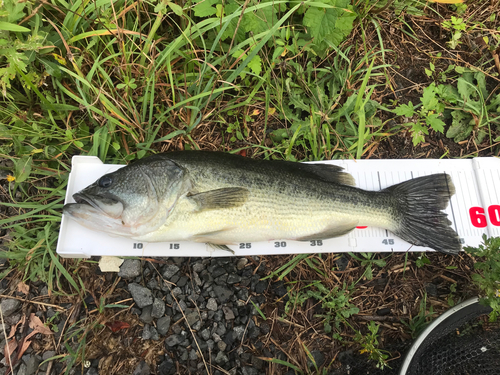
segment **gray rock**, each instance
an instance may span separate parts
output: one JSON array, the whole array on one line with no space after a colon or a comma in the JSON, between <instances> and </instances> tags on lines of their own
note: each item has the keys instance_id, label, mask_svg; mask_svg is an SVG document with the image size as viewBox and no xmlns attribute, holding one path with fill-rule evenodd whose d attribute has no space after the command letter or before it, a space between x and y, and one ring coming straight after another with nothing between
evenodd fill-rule
<instances>
[{"instance_id":1,"label":"gray rock","mask_svg":"<svg viewBox=\"0 0 500 375\"><path fill-rule=\"evenodd\" d=\"M217 303L215 298L209 298L209 299L206 306L208 310L215 311L217 310Z\"/></svg>"},{"instance_id":2,"label":"gray rock","mask_svg":"<svg viewBox=\"0 0 500 375\"><path fill-rule=\"evenodd\" d=\"M4 317L7 317L11 315L20 307L21 303L20 301L15 299L6 298L1 301L0 305Z\"/></svg>"},{"instance_id":3,"label":"gray rock","mask_svg":"<svg viewBox=\"0 0 500 375\"><path fill-rule=\"evenodd\" d=\"M165 343L168 347L172 347L177 345L183 341L183 337L180 335L175 335L175 334L166 338Z\"/></svg>"},{"instance_id":4,"label":"gray rock","mask_svg":"<svg viewBox=\"0 0 500 375\"><path fill-rule=\"evenodd\" d=\"M256 369L252 367L246 366L242 368L242 374L245 375L257 375L259 374L257 369Z\"/></svg>"},{"instance_id":5,"label":"gray rock","mask_svg":"<svg viewBox=\"0 0 500 375\"><path fill-rule=\"evenodd\" d=\"M226 282L229 284L235 284L240 282L242 277L236 274L229 274Z\"/></svg>"},{"instance_id":6,"label":"gray rock","mask_svg":"<svg viewBox=\"0 0 500 375\"><path fill-rule=\"evenodd\" d=\"M233 332L236 334L236 338L237 340L241 340L242 339L245 332L245 327L243 326L237 326L233 328Z\"/></svg>"},{"instance_id":7,"label":"gray rock","mask_svg":"<svg viewBox=\"0 0 500 375\"><path fill-rule=\"evenodd\" d=\"M171 321L171 317L169 316L165 316L158 319L157 324L157 330L160 335L164 336L168 331L170 327Z\"/></svg>"},{"instance_id":8,"label":"gray rock","mask_svg":"<svg viewBox=\"0 0 500 375\"><path fill-rule=\"evenodd\" d=\"M210 330L207 328L203 330L200 334L201 336L205 341L209 339L210 337Z\"/></svg>"},{"instance_id":9,"label":"gray rock","mask_svg":"<svg viewBox=\"0 0 500 375\"><path fill-rule=\"evenodd\" d=\"M143 340L147 340L151 339L152 333L150 329L152 327L148 324L146 324L143 329L142 338Z\"/></svg>"},{"instance_id":10,"label":"gray rock","mask_svg":"<svg viewBox=\"0 0 500 375\"><path fill-rule=\"evenodd\" d=\"M40 358L39 358L33 353L32 352L30 356L29 354L25 360L25 356L23 356L23 361L25 362L26 366L26 375L34 375L37 370L40 363Z\"/></svg>"},{"instance_id":11,"label":"gray rock","mask_svg":"<svg viewBox=\"0 0 500 375\"><path fill-rule=\"evenodd\" d=\"M152 317L157 319L162 317L165 313L165 307L166 309L165 303L164 301L158 298L154 298L151 315Z\"/></svg>"},{"instance_id":12,"label":"gray rock","mask_svg":"<svg viewBox=\"0 0 500 375\"><path fill-rule=\"evenodd\" d=\"M202 328L203 324L201 320L196 321L194 324L193 324L191 328L196 331L198 331Z\"/></svg>"},{"instance_id":13,"label":"gray rock","mask_svg":"<svg viewBox=\"0 0 500 375\"><path fill-rule=\"evenodd\" d=\"M192 349L191 350L189 353L189 359L193 361L198 360L198 356L196 350Z\"/></svg>"},{"instance_id":14,"label":"gray rock","mask_svg":"<svg viewBox=\"0 0 500 375\"><path fill-rule=\"evenodd\" d=\"M215 359L215 362L220 365L222 365L226 364L229 360L227 356L224 352L220 351L219 351Z\"/></svg>"},{"instance_id":15,"label":"gray rock","mask_svg":"<svg viewBox=\"0 0 500 375\"><path fill-rule=\"evenodd\" d=\"M192 266L194 272L199 273L205 269L205 265L201 262L198 262L194 264L193 267Z\"/></svg>"},{"instance_id":16,"label":"gray rock","mask_svg":"<svg viewBox=\"0 0 500 375\"><path fill-rule=\"evenodd\" d=\"M47 351L42 354L42 362L46 360L55 356L57 352L53 351ZM42 371L46 371L48 366L48 362L40 365L40 370Z\"/></svg>"},{"instance_id":17,"label":"gray rock","mask_svg":"<svg viewBox=\"0 0 500 375\"><path fill-rule=\"evenodd\" d=\"M238 261L236 266L238 270L240 270L244 269L247 263L248 263L248 259L246 258L240 258Z\"/></svg>"},{"instance_id":18,"label":"gray rock","mask_svg":"<svg viewBox=\"0 0 500 375\"><path fill-rule=\"evenodd\" d=\"M186 315L187 323L188 321L189 326L193 326L198 320L199 322L199 315L197 311L195 309L194 311L188 312Z\"/></svg>"},{"instance_id":19,"label":"gray rock","mask_svg":"<svg viewBox=\"0 0 500 375\"><path fill-rule=\"evenodd\" d=\"M141 361L135 369L133 373L133 375L150 375L150 368L148 364L144 361Z\"/></svg>"},{"instance_id":20,"label":"gray rock","mask_svg":"<svg viewBox=\"0 0 500 375\"><path fill-rule=\"evenodd\" d=\"M179 358L181 362L186 362L188 359L188 351L185 349L180 349L178 352L178 358Z\"/></svg>"},{"instance_id":21,"label":"gray rock","mask_svg":"<svg viewBox=\"0 0 500 375\"><path fill-rule=\"evenodd\" d=\"M176 368L174 363L172 359L166 355L165 354L165 359L158 367L158 374L161 375L174 375L176 372Z\"/></svg>"},{"instance_id":22,"label":"gray rock","mask_svg":"<svg viewBox=\"0 0 500 375\"><path fill-rule=\"evenodd\" d=\"M224 303L228 301L233 294L233 291L230 290L222 286L216 285L213 289L217 298L218 298L221 303Z\"/></svg>"},{"instance_id":23,"label":"gray rock","mask_svg":"<svg viewBox=\"0 0 500 375\"><path fill-rule=\"evenodd\" d=\"M99 375L99 373L97 369L93 367L92 367L88 369L85 375Z\"/></svg>"},{"instance_id":24,"label":"gray rock","mask_svg":"<svg viewBox=\"0 0 500 375\"><path fill-rule=\"evenodd\" d=\"M225 317L226 320L231 320L235 319L235 315L232 309L227 306L225 306L224 305L223 310Z\"/></svg>"},{"instance_id":25,"label":"gray rock","mask_svg":"<svg viewBox=\"0 0 500 375\"><path fill-rule=\"evenodd\" d=\"M118 276L127 279L131 279L136 277L140 275L141 271L141 261L136 259L126 259L122 264L120 267L120 271L118 272Z\"/></svg>"},{"instance_id":26,"label":"gray rock","mask_svg":"<svg viewBox=\"0 0 500 375\"><path fill-rule=\"evenodd\" d=\"M227 344L223 341L222 340L218 342L217 345L220 351L225 351L225 350L227 346Z\"/></svg>"},{"instance_id":27,"label":"gray rock","mask_svg":"<svg viewBox=\"0 0 500 375\"><path fill-rule=\"evenodd\" d=\"M151 324L153 322L153 318L151 314L152 310L152 305L148 305L150 306L147 306L142 309L142 313L140 316L140 320L145 323L147 324Z\"/></svg>"},{"instance_id":28,"label":"gray rock","mask_svg":"<svg viewBox=\"0 0 500 375\"><path fill-rule=\"evenodd\" d=\"M219 324L216 329L215 331L218 335L222 337L223 336L224 336L226 332L226 328L224 324Z\"/></svg>"},{"instance_id":29,"label":"gray rock","mask_svg":"<svg viewBox=\"0 0 500 375\"><path fill-rule=\"evenodd\" d=\"M166 265L163 274L164 278L168 280L174 276L179 270L180 269L178 266L171 264L173 265Z\"/></svg>"},{"instance_id":30,"label":"gray rock","mask_svg":"<svg viewBox=\"0 0 500 375\"><path fill-rule=\"evenodd\" d=\"M128 286L129 292L131 293L132 297L139 308L143 308L153 303L153 298L152 294L150 290L136 283L130 283Z\"/></svg>"},{"instance_id":31,"label":"gray rock","mask_svg":"<svg viewBox=\"0 0 500 375\"><path fill-rule=\"evenodd\" d=\"M18 370L17 375L26 375L26 371L27 367L24 363L20 363L22 364L20 365Z\"/></svg>"},{"instance_id":32,"label":"gray rock","mask_svg":"<svg viewBox=\"0 0 500 375\"><path fill-rule=\"evenodd\" d=\"M150 329L151 336L151 340L157 341L158 339L159 341L159 335L155 327L151 326Z\"/></svg>"},{"instance_id":33,"label":"gray rock","mask_svg":"<svg viewBox=\"0 0 500 375\"><path fill-rule=\"evenodd\" d=\"M261 280L256 284L255 288L255 292L259 294L262 294L266 289L268 285L267 281Z\"/></svg>"}]
</instances>

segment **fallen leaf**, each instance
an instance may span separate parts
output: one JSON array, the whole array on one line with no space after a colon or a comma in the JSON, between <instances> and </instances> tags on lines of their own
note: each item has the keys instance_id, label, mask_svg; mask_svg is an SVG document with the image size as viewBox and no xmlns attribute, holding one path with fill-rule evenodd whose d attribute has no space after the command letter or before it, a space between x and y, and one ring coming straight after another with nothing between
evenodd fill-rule
<instances>
[{"instance_id":1,"label":"fallen leaf","mask_svg":"<svg viewBox=\"0 0 500 375\"><path fill-rule=\"evenodd\" d=\"M23 282L22 281L18 283L17 287L17 291L26 295L29 293L29 286Z\"/></svg>"},{"instance_id":2,"label":"fallen leaf","mask_svg":"<svg viewBox=\"0 0 500 375\"><path fill-rule=\"evenodd\" d=\"M16 349L18 345L16 339L14 338L8 342L7 343L4 348L4 354L7 364L9 364L11 359L12 359L12 355Z\"/></svg>"},{"instance_id":3,"label":"fallen leaf","mask_svg":"<svg viewBox=\"0 0 500 375\"><path fill-rule=\"evenodd\" d=\"M125 329L130 328L130 324L129 324L125 322L117 321L113 321L115 322L107 322L105 325L109 328L115 333L123 329Z\"/></svg>"},{"instance_id":4,"label":"fallen leaf","mask_svg":"<svg viewBox=\"0 0 500 375\"><path fill-rule=\"evenodd\" d=\"M11 330L7 338L8 339L12 338L15 335L17 328L19 325L24 323L26 318L24 315L23 315L20 320L15 325L11 326Z\"/></svg>"},{"instance_id":5,"label":"fallen leaf","mask_svg":"<svg viewBox=\"0 0 500 375\"><path fill-rule=\"evenodd\" d=\"M260 114L260 110L256 109L255 108L251 115L254 116L258 115Z\"/></svg>"},{"instance_id":6,"label":"fallen leaf","mask_svg":"<svg viewBox=\"0 0 500 375\"><path fill-rule=\"evenodd\" d=\"M120 270L120 265L125 261L121 258L116 257L112 256L102 256L99 262L99 266L101 271L104 272L119 272Z\"/></svg>"},{"instance_id":7,"label":"fallen leaf","mask_svg":"<svg viewBox=\"0 0 500 375\"><path fill-rule=\"evenodd\" d=\"M19 349L17 356L18 360L21 359L24 353L30 345L31 343L31 341L28 341L26 336L22 345Z\"/></svg>"},{"instance_id":8,"label":"fallen leaf","mask_svg":"<svg viewBox=\"0 0 500 375\"><path fill-rule=\"evenodd\" d=\"M38 332L44 334L48 335L52 335L53 333L50 329L49 327L45 326L39 318L33 313L31 313L29 323L29 327Z\"/></svg>"}]
</instances>

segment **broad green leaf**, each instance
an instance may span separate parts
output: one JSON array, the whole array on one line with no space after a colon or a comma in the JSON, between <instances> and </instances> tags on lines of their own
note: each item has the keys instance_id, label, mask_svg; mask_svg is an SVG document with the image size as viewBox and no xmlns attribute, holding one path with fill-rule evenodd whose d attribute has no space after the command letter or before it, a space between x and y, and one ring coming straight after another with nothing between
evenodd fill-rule
<instances>
[{"instance_id":1,"label":"broad green leaf","mask_svg":"<svg viewBox=\"0 0 500 375\"><path fill-rule=\"evenodd\" d=\"M27 4L27 2L20 0L4 0L3 2L3 6L4 8L7 12L7 22L11 23L15 23L21 19L25 16L24 9Z\"/></svg>"},{"instance_id":2,"label":"broad green leaf","mask_svg":"<svg viewBox=\"0 0 500 375\"><path fill-rule=\"evenodd\" d=\"M183 11L182 7L173 2L170 2L169 0L168 4L169 6L172 10L177 16L182 16L183 12Z\"/></svg>"},{"instance_id":3,"label":"broad green leaf","mask_svg":"<svg viewBox=\"0 0 500 375\"><path fill-rule=\"evenodd\" d=\"M414 123L411 130L412 132L412 137L413 145L415 146L425 141L425 137L428 133L428 129L419 122L415 122L417 123Z\"/></svg>"},{"instance_id":4,"label":"broad green leaf","mask_svg":"<svg viewBox=\"0 0 500 375\"><path fill-rule=\"evenodd\" d=\"M20 159L14 160L15 168L14 172L15 176L16 182L20 183L25 181L29 176L31 172L32 166L32 158L29 156L22 156Z\"/></svg>"},{"instance_id":5,"label":"broad green leaf","mask_svg":"<svg viewBox=\"0 0 500 375\"><path fill-rule=\"evenodd\" d=\"M337 8L321 8L311 5L304 15L303 23L307 28L316 45L326 45L325 40L329 41L334 45L338 45L352 30L352 23L356 17L355 13L351 12L348 3L342 0L325 1L325 5L333 5ZM322 49L327 48L322 46Z\"/></svg>"},{"instance_id":6,"label":"broad green leaf","mask_svg":"<svg viewBox=\"0 0 500 375\"><path fill-rule=\"evenodd\" d=\"M469 125L471 118L471 116L464 112L460 110L454 110L452 113L452 124L445 135L449 138L454 138L455 141L458 142L464 139L469 135L472 130L472 126Z\"/></svg>"},{"instance_id":7,"label":"broad green leaf","mask_svg":"<svg viewBox=\"0 0 500 375\"><path fill-rule=\"evenodd\" d=\"M410 118L411 116L412 118L415 113L414 107L412 102L410 100L408 104L402 104L398 106L398 107L394 109L394 113L399 116L404 116Z\"/></svg>"},{"instance_id":8,"label":"broad green leaf","mask_svg":"<svg viewBox=\"0 0 500 375\"><path fill-rule=\"evenodd\" d=\"M15 32L30 32L30 29L27 28L19 25L7 22L0 21L0 30L10 31Z\"/></svg>"},{"instance_id":9,"label":"broad green leaf","mask_svg":"<svg viewBox=\"0 0 500 375\"><path fill-rule=\"evenodd\" d=\"M213 5L222 3L219 1L221 0L202 0L197 2L197 4L193 7L194 13L195 16L200 17L208 17L216 14L216 9Z\"/></svg>"},{"instance_id":10,"label":"broad green leaf","mask_svg":"<svg viewBox=\"0 0 500 375\"><path fill-rule=\"evenodd\" d=\"M467 100L477 92L471 82L469 82L466 78L465 79L466 75L465 73L462 77L458 78L457 83L457 87L458 91L462 96L463 100Z\"/></svg>"},{"instance_id":11,"label":"broad green leaf","mask_svg":"<svg viewBox=\"0 0 500 375\"><path fill-rule=\"evenodd\" d=\"M248 66L252 71L255 74L259 76L262 70L262 64L261 59L259 55L256 55L248 64Z\"/></svg>"},{"instance_id":12,"label":"broad green leaf","mask_svg":"<svg viewBox=\"0 0 500 375\"><path fill-rule=\"evenodd\" d=\"M426 117L426 123L433 129L438 132L443 133L445 124L440 118L439 120L439 114L432 114Z\"/></svg>"},{"instance_id":13,"label":"broad green leaf","mask_svg":"<svg viewBox=\"0 0 500 375\"><path fill-rule=\"evenodd\" d=\"M275 7L270 1L268 6L258 9L253 12L246 13L243 17L241 23L241 27L247 32L251 32L257 34L270 30L274 24L279 20L278 16L277 16ZM266 1L262 2L266 4Z\"/></svg>"},{"instance_id":14,"label":"broad green leaf","mask_svg":"<svg viewBox=\"0 0 500 375\"><path fill-rule=\"evenodd\" d=\"M436 97L436 87L434 83L431 83L428 87L424 88L423 93L422 99L422 103L425 109L429 111L432 110L436 110L438 104L438 100Z\"/></svg>"}]
</instances>

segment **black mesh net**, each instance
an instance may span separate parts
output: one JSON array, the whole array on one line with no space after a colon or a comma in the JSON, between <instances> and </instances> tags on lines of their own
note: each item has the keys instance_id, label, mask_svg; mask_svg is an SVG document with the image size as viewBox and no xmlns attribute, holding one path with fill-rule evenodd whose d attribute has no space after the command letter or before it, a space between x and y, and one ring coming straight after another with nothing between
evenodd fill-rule
<instances>
[{"instance_id":1,"label":"black mesh net","mask_svg":"<svg viewBox=\"0 0 500 375\"><path fill-rule=\"evenodd\" d=\"M405 375L500 375L500 321L492 323L488 321L489 308L475 303L454 313L444 320L427 335L414 353ZM404 358L404 356L388 363L392 368L377 369L365 359L364 360L359 356L353 356L342 361L342 369L337 370L334 374L357 375L399 375ZM385 348L394 353L407 353L412 343L403 343L397 348Z\"/></svg>"}]
</instances>

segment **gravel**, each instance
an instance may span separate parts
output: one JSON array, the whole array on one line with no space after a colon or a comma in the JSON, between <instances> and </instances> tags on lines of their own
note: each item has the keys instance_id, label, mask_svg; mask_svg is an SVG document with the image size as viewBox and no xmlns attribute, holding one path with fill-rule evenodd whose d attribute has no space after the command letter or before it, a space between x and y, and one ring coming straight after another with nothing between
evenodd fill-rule
<instances>
[{"instance_id":1,"label":"gravel","mask_svg":"<svg viewBox=\"0 0 500 375\"><path fill-rule=\"evenodd\" d=\"M263 346L257 339L270 331L270 325L261 319L253 304L261 306L266 300L263 294L267 290L277 295L286 295L286 287L282 284L259 280L266 274L265 267L255 268L260 262L251 262L246 258L227 257L223 258L167 258L156 264L130 259L124 261L118 274L105 274L109 282L116 276L123 278L118 282L117 289L122 292L128 290L135 304L130 311L137 316L135 327L112 334L126 346L138 343L163 353L160 357L142 356L151 351L129 353L132 367L127 369L127 373L135 375L157 374L162 375L187 374L206 374L204 359L220 368L212 371L213 375L256 375L265 373L265 363L256 356L262 356L262 352L252 351ZM42 361L62 353L51 351L40 352L28 351L13 374L28 375L43 374L48 364L39 365ZM3 298L1 302L4 316L16 318L22 304L17 300ZM41 320L45 322L48 318L62 333L67 317L48 308ZM101 357L92 358L92 366L84 371L75 371L74 375L88 374L95 375L105 359L107 354L103 352ZM52 373L62 373L62 364L55 360L52 364ZM86 301L89 310L97 308L93 298L89 297ZM275 352L269 352L269 356L275 356ZM56 332L54 339L60 340Z\"/></svg>"},{"instance_id":2,"label":"gravel","mask_svg":"<svg viewBox=\"0 0 500 375\"><path fill-rule=\"evenodd\" d=\"M0 306L2 310L3 316L4 318L7 317L11 316L21 305L21 301L14 299L6 298L1 301Z\"/></svg>"},{"instance_id":3,"label":"gravel","mask_svg":"<svg viewBox=\"0 0 500 375\"><path fill-rule=\"evenodd\" d=\"M162 336L166 335L170 327L171 321L171 317L169 316L165 316L158 319L157 324L157 329L158 333Z\"/></svg>"},{"instance_id":4,"label":"gravel","mask_svg":"<svg viewBox=\"0 0 500 375\"><path fill-rule=\"evenodd\" d=\"M165 313L166 306L164 301L158 298L155 298L152 306L152 310L151 315L152 317L157 319L162 317Z\"/></svg>"},{"instance_id":5,"label":"gravel","mask_svg":"<svg viewBox=\"0 0 500 375\"><path fill-rule=\"evenodd\" d=\"M132 259L126 259L122 264L118 273L118 276L127 279L131 279L136 277L140 275L141 271L141 262L140 260Z\"/></svg>"},{"instance_id":6,"label":"gravel","mask_svg":"<svg viewBox=\"0 0 500 375\"><path fill-rule=\"evenodd\" d=\"M139 308L142 308L153 304L153 299L152 292L147 288L135 283L132 283L128 285L129 292L131 293L132 297Z\"/></svg>"}]
</instances>

